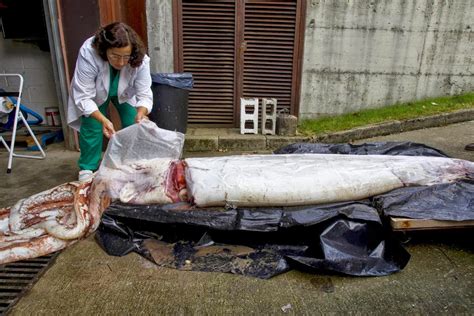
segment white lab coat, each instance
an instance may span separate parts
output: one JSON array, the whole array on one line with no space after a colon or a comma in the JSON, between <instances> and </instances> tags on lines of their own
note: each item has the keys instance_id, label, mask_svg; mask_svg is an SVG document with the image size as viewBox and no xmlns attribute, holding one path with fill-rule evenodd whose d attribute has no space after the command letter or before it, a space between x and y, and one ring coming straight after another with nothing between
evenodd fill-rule
<instances>
[{"instance_id":1,"label":"white lab coat","mask_svg":"<svg viewBox=\"0 0 474 316\"><path fill-rule=\"evenodd\" d=\"M77 60L74 75L72 80L68 103L67 120L68 125L75 130L80 131L80 119L82 115L88 116L92 113L97 110L99 106L107 100L110 82L110 69L108 61L103 60L92 46L93 36L85 41L80 49ZM141 106L146 107L149 114L153 104L153 97L151 89L150 60L148 56L145 56L141 65L137 68L133 68L128 65L121 69L120 77L118 87L118 99L120 104L126 102L135 107Z\"/></svg>"}]
</instances>

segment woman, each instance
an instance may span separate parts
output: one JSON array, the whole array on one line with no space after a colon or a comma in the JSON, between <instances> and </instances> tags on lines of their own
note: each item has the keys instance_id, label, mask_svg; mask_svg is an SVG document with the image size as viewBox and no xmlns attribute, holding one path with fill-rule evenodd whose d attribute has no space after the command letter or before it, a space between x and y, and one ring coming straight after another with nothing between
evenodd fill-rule
<instances>
[{"instance_id":1,"label":"woman","mask_svg":"<svg viewBox=\"0 0 474 316\"><path fill-rule=\"evenodd\" d=\"M115 128L110 120L106 116L107 107L110 102L114 104L120 116L122 127L126 127L142 120L151 110L153 102L149 62L149 58L145 53L145 48L140 38L132 28L122 22L116 22L99 29L94 36L86 40L80 49L72 82L68 106L68 122L69 126L80 132L79 143L81 151L79 161L79 181L87 181L91 179L94 171L98 169L102 153L103 134L109 139L115 132Z\"/></svg>"}]
</instances>

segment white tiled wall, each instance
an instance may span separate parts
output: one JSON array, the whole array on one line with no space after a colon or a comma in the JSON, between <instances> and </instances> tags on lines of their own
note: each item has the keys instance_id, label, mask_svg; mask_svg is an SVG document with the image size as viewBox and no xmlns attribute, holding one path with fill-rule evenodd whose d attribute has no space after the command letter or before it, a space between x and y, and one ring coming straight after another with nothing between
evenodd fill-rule
<instances>
[{"instance_id":1,"label":"white tiled wall","mask_svg":"<svg viewBox=\"0 0 474 316\"><path fill-rule=\"evenodd\" d=\"M50 107L59 107L58 98L56 92L50 53L42 51L34 44L9 39L5 39L0 35L0 73L18 73L22 75L24 79L24 85L21 103L43 117L45 124L45 108ZM18 79L12 79L6 80L2 78L0 81L0 87L8 91L17 91L18 87Z\"/></svg>"}]
</instances>

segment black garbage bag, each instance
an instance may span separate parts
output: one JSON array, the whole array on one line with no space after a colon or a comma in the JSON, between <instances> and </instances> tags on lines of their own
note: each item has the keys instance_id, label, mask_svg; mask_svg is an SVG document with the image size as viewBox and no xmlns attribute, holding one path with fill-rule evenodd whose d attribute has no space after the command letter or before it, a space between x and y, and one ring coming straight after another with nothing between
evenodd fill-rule
<instances>
[{"instance_id":1,"label":"black garbage bag","mask_svg":"<svg viewBox=\"0 0 474 316\"><path fill-rule=\"evenodd\" d=\"M191 90L193 87L193 77L191 73L157 73L155 74L151 74L152 81L153 83L167 85L173 87L187 90Z\"/></svg>"},{"instance_id":2,"label":"black garbage bag","mask_svg":"<svg viewBox=\"0 0 474 316\"><path fill-rule=\"evenodd\" d=\"M187 129L188 108L189 90L191 90L193 86L193 77L191 73L159 73L151 75L152 79L153 107L149 115L150 120L156 123L159 127L164 129L186 133Z\"/></svg>"}]
</instances>

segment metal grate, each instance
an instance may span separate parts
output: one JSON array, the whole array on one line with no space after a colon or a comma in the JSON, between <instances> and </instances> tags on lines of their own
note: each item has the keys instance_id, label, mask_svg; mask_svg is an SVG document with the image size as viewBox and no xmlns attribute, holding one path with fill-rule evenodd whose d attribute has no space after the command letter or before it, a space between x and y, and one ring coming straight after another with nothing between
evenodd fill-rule
<instances>
[{"instance_id":1,"label":"metal grate","mask_svg":"<svg viewBox=\"0 0 474 316\"><path fill-rule=\"evenodd\" d=\"M0 265L0 315L5 315L17 302L36 282L55 260L59 252L32 259Z\"/></svg>"}]
</instances>

